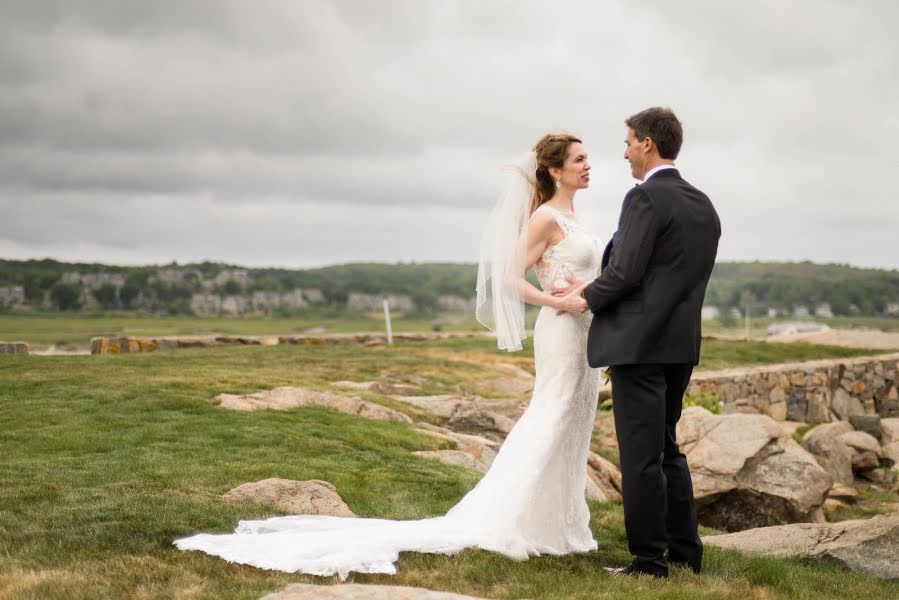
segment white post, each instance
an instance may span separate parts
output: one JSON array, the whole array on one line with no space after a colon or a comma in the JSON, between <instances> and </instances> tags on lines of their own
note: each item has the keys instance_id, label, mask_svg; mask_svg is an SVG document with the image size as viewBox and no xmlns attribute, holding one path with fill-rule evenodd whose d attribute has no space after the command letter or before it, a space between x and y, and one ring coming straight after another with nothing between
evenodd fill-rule
<instances>
[{"instance_id":1,"label":"white post","mask_svg":"<svg viewBox=\"0 0 899 600\"><path fill-rule=\"evenodd\" d=\"M393 344L391 323L388 299L383 299L383 307L386 326L386 330L387 344L391 345Z\"/></svg>"},{"instance_id":2,"label":"white post","mask_svg":"<svg viewBox=\"0 0 899 600\"><path fill-rule=\"evenodd\" d=\"M745 339L748 340L750 339L750 303L748 302L746 303L745 326Z\"/></svg>"}]
</instances>

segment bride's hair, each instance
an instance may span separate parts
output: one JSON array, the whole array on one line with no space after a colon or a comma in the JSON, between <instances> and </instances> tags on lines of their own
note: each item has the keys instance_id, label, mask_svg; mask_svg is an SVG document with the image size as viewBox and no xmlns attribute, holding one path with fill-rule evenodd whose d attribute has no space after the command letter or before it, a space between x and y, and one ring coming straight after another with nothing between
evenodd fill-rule
<instances>
[{"instance_id":1,"label":"bride's hair","mask_svg":"<svg viewBox=\"0 0 899 600\"><path fill-rule=\"evenodd\" d=\"M533 147L536 157L537 168L535 174L536 180L534 194L531 202L530 215L540 206L551 198L555 192L556 184L549 171L550 168L562 168L567 155L569 146L574 143L583 143L580 139L570 133L558 133L544 135Z\"/></svg>"}]
</instances>

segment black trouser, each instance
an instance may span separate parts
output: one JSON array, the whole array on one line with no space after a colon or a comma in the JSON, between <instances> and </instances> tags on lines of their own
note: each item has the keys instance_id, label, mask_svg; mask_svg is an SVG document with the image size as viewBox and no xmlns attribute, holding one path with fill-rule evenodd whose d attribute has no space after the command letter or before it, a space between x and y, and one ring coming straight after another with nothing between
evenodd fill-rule
<instances>
[{"instance_id":1,"label":"black trouser","mask_svg":"<svg viewBox=\"0 0 899 600\"><path fill-rule=\"evenodd\" d=\"M698 522L690 474L685 456L681 453L676 440L676 425L681 415L683 397L694 366L687 364L615 365L612 370L612 392L614 416L621 462L625 523L630 551L639 565L651 571L667 571L668 561L686 563L698 572L702 558L702 545L698 533Z\"/></svg>"}]
</instances>

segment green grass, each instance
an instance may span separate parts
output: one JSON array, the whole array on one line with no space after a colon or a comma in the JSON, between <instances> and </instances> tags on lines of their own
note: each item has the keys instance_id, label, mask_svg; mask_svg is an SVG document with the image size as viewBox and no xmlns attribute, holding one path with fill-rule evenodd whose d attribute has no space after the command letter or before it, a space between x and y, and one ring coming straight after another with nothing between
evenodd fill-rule
<instances>
[{"instance_id":1,"label":"green grass","mask_svg":"<svg viewBox=\"0 0 899 600\"><path fill-rule=\"evenodd\" d=\"M199 554L175 551L171 540L198 531L229 531L240 518L259 518L276 513L255 505L224 503L219 496L238 484L270 477L330 480L357 515L414 519L444 513L477 481L473 473L414 456L411 451L438 448L441 442L402 424L374 422L321 409L237 413L216 408L209 400L219 392L244 392L291 384L326 390L338 379L373 380L385 371L427 376L426 392L479 391L478 381L499 375L490 362L510 357L470 339L365 348L293 346L221 348L113 356L0 356L0 594L3 598L255 598L293 582L332 583L336 580L263 571ZM398 576L353 576L353 581L414 585L493 598L899 598L899 586L810 561L755 558L709 549L703 577L676 570L669 582L613 578L600 567L622 564L628 559L621 512L617 506L593 503L592 528L602 547L595 553L517 562L492 553L470 550L452 557L406 554L401 557ZM708 348L708 358L726 362L731 354L723 346ZM523 365L529 357L512 355Z\"/></svg>"}]
</instances>

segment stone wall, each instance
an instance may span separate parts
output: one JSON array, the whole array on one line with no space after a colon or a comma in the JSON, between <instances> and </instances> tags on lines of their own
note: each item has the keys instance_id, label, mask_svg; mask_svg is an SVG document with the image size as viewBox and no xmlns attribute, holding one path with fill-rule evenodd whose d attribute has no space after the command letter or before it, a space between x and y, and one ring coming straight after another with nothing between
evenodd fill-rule
<instances>
[{"instance_id":1,"label":"stone wall","mask_svg":"<svg viewBox=\"0 0 899 600\"><path fill-rule=\"evenodd\" d=\"M755 413L766 414L779 421L787 420L814 423L848 420L850 416L877 415L884 417L899 417L899 352L869 357L815 361L709 372L695 372L686 395L716 394L721 402L723 413Z\"/></svg>"}]
</instances>

